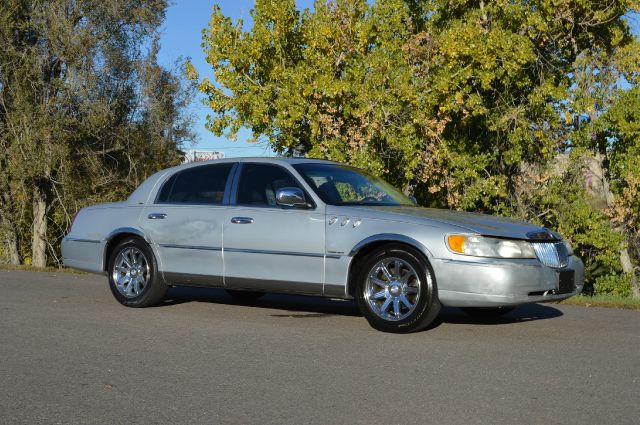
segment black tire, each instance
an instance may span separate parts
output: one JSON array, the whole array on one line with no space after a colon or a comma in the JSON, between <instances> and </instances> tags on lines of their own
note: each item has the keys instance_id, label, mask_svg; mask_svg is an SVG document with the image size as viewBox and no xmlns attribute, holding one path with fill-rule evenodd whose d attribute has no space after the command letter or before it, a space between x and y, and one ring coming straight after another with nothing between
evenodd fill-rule
<instances>
[{"instance_id":1,"label":"black tire","mask_svg":"<svg viewBox=\"0 0 640 425\"><path fill-rule=\"evenodd\" d=\"M365 260L357 276L356 289L356 300L360 310L371 326L380 331L394 333L409 333L424 330L434 321L440 312L441 306L437 294L437 288L435 276L432 268L427 259L415 249L399 244L389 244L373 251ZM381 317L380 309L376 312L367 295L370 276L377 269L378 263L394 259L399 259L411 267L417 278L414 282L420 279L419 289L414 287L413 310L407 307L406 316L398 320L390 318ZM387 298L391 297L391 291L389 287L381 291L387 293ZM399 297L406 293L402 288ZM372 301L385 304L387 300L383 301ZM394 270L394 275L398 274ZM402 270L398 275L402 275Z\"/></svg>"},{"instance_id":2,"label":"black tire","mask_svg":"<svg viewBox=\"0 0 640 425\"><path fill-rule=\"evenodd\" d=\"M236 299L248 301L251 300L255 300L264 296L265 294L264 292L248 291L239 290L225 289L225 292L231 296Z\"/></svg>"},{"instance_id":3,"label":"black tire","mask_svg":"<svg viewBox=\"0 0 640 425\"><path fill-rule=\"evenodd\" d=\"M165 297L168 287L159 275L157 268L157 263L152 251L146 242L136 237L131 237L120 242L113 251L109 259L108 268L108 276L110 289L114 297L124 306L140 308L156 305ZM148 267L145 267L147 277L139 293L135 294L124 295L118 287L113 277L122 272L115 271L116 262L120 254L125 252L130 249L139 250L143 255Z\"/></svg>"},{"instance_id":4,"label":"black tire","mask_svg":"<svg viewBox=\"0 0 640 425\"><path fill-rule=\"evenodd\" d=\"M460 309L466 313L466 314L474 318L478 319L487 320L496 319L513 311L517 307L504 307L465 307Z\"/></svg>"}]
</instances>

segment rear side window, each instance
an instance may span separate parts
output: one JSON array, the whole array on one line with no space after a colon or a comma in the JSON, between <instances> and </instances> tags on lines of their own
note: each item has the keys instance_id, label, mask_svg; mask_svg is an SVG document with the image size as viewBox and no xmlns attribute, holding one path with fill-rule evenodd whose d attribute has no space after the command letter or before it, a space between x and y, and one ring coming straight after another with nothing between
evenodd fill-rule
<instances>
[{"instance_id":1,"label":"rear side window","mask_svg":"<svg viewBox=\"0 0 640 425\"><path fill-rule=\"evenodd\" d=\"M159 193L156 203L185 204L200 204L217 205L222 204L227 180L233 163L227 163L225 164L200 166L184 170L173 175L165 182Z\"/></svg>"}]
</instances>

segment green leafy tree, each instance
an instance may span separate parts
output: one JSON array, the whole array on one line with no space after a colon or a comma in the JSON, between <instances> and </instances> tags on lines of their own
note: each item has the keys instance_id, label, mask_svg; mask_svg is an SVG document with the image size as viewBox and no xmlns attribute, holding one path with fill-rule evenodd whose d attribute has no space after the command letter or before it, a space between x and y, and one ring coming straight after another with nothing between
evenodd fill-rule
<instances>
[{"instance_id":1,"label":"green leafy tree","mask_svg":"<svg viewBox=\"0 0 640 425\"><path fill-rule=\"evenodd\" d=\"M630 287L635 297L640 297L640 287L637 274L637 267L640 257L637 221L640 216L640 206L634 198L638 180L638 148L640 140L638 133L638 86L640 74L640 42L623 32L613 34L615 48L610 49L594 48L577 58L573 67L574 83L570 92L567 110L574 122L574 130L571 134L572 147L586 151L584 157L590 157L591 165L588 170L590 185L596 179L595 198L599 200L599 206L612 220L613 231L623 236L624 240L619 251L619 263L624 275L618 275L621 289ZM604 292L612 292L615 275L611 275L602 286Z\"/></svg>"},{"instance_id":2,"label":"green leafy tree","mask_svg":"<svg viewBox=\"0 0 640 425\"><path fill-rule=\"evenodd\" d=\"M24 261L39 267L58 262L58 244L74 212L86 204L123 198L145 177L157 169L180 161L179 146L192 138L189 115L185 113L192 89L175 74L157 65L158 28L164 17L167 1L117 0L106 2L90 0L5 0L0 6L0 192L0 215L7 256L13 264Z\"/></svg>"},{"instance_id":3,"label":"green leafy tree","mask_svg":"<svg viewBox=\"0 0 640 425\"><path fill-rule=\"evenodd\" d=\"M234 138L241 128L250 128L254 139L265 138L279 154L328 158L364 167L416 196L423 205L482 211L517 216L564 230L573 240L594 276L618 276L622 269L629 274L634 270L622 265L628 232L617 226L611 212L615 203L600 207L589 199L594 196L584 185L582 169L573 166L557 171L558 156L571 153L571 163L579 167L595 157L605 175L604 193L611 193L608 160L596 156L604 150L608 159L624 145L616 141L630 140L631 126L618 127L619 115L632 106L631 91L615 87L623 76L632 88L637 86L637 43L624 16L640 7L638 1L544 0L529 1L401 0L316 0L313 10L298 11L294 0L257 0L251 14L253 26L245 32L242 21L233 22L215 5L209 25L203 33L203 45L214 79L201 78L192 66L188 73L207 97L212 113L208 125L212 132ZM628 205L631 218L640 213L630 200L637 186L630 173L625 183L612 185L620 205ZM523 186L531 168L555 174L523 196ZM602 124L595 138L581 123ZM607 145L613 134L618 136L614 144Z\"/></svg>"}]
</instances>

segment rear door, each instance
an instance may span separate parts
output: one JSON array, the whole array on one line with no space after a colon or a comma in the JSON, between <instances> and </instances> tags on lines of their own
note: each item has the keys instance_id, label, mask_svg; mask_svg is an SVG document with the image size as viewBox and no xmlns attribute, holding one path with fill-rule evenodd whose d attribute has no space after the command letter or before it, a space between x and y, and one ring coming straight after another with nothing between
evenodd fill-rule
<instances>
[{"instance_id":1,"label":"rear door","mask_svg":"<svg viewBox=\"0 0 640 425\"><path fill-rule=\"evenodd\" d=\"M242 163L239 173L236 203L229 206L224 224L224 248L225 286L229 288L301 293L318 295L323 293L325 240L324 206L315 206L307 192L306 196L311 205L307 208L294 208L282 207L276 204L275 195L278 189L286 187L298 187L304 189L291 172L279 165L264 163Z\"/></svg>"},{"instance_id":2,"label":"rear door","mask_svg":"<svg viewBox=\"0 0 640 425\"><path fill-rule=\"evenodd\" d=\"M162 186L154 203L146 206L140 218L140 225L156 245L160 258L160 268L163 272L166 281L170 283L211 286L223 286L222 241L222 225L225 218L228 201L228 189L235 163L222 163L202 165L181 170L166 179Z\"/></svg>"}]
</instances>

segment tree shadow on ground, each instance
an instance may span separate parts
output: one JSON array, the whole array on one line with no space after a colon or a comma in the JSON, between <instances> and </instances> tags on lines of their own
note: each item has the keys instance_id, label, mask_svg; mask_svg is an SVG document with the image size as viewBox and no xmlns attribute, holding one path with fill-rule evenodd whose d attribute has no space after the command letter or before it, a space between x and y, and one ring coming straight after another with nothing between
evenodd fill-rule
<instances>
[{"instance_id":1,"label":"tree shadow on ground","mask_svg":"<svg viewBox=\"0 0 640 425\"><path fill-rule=\"evenodd\" d=\"M159 306L167 306L191 302L205 302L217 304L234 305L267 309L279 310L283 312L270 315L274 317L299 318L319 318L331 316L348 316L355 317L362 316L354 300L342 300L319 297L282 294L267 294L259 299L249 300L235 298L226 293L223 289L215 288L171 287L168 292L164 302ZM443 323L456 324L468 324L489 325L517 323L556 318L564 315L561 311L549 305L537 304L528 304L520 306L509 313L497 318L476 318L468 315L458 308L450 307L444 307L436 320L428 329L432 329Z\"/></svg>"}]
</instances>

